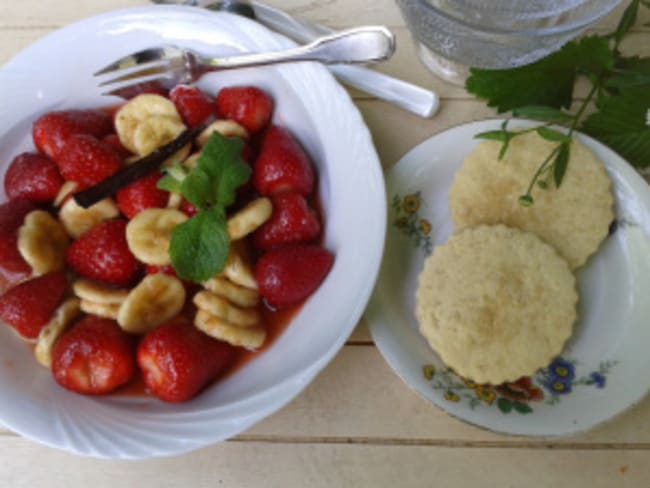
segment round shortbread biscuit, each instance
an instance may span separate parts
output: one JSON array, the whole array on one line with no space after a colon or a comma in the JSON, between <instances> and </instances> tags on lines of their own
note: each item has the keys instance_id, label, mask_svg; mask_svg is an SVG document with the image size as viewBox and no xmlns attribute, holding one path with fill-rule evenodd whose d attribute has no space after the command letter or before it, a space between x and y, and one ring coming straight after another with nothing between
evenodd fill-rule
<instances>
[{"instance_id":1,"label":"round shortbread biscuit","mask_svg":"<svg viewBox=\"0 0 650 488\"><path fill-rule=\"evenodd\" d=\"M420 331L445 364L462 376L478 383L499 384L532 374L538 369L546 366L560 353L565 342L570 337L576 317L577 292L575 278L566 261L550 246L533 234L501 225L467 229L451 237L447 243L436 247L427 259L419 277L416 298L416 313Z\"/></svg>"},{"instance_id":2,"label":"round shortbread biscuit","mask_svg":"<svg viewBox=\"0 0 650 488\"><path fill-rule=\"evenodd\" d=\"M497 159L502 143L494 141L482 141L466 158L462 166L457 172L449 192L449 203L452 219L457 229L484 224L503 224L532 232L557 249L573 269L580 268L608 234L609 227L614 217L611 183L603 165L589 149L574 138L570 148L570 160L561 186L557 189L551 177L547 189L535 188L532 193L535 202L529 208L518 204L518 198L525 193L530 181L541 163L557 144L544 139L532 132L512 138L503 160Z\"/></svg>"}]
</instances>

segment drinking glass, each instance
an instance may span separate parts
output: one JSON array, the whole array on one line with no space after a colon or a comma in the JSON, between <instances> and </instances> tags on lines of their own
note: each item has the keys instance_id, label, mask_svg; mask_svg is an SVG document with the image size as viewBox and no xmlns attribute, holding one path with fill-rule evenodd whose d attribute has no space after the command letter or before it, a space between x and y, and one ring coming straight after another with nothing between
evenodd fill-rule
<instances>
[{"instance_id":1,"label":"drinking glass","mask_svg":"<svg viewBox=\"0 0 650 488\"><path fill-rule=\"evenodd\" d=\"M494 69L503 69L524 65L535 61L555 51L612 10L622 0L396 0L407 25L413 36L418 55L423 63L435 74L446 80L459 84L463 83L471 67Z\"/></svg>"}]
</instances>

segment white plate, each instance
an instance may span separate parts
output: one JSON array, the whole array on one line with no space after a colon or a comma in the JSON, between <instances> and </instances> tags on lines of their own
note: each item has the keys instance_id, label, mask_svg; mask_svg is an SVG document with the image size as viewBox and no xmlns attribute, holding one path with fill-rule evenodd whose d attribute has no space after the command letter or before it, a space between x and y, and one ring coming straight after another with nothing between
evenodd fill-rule
<instances>
[{"instance_id":1,"label":"white plate","mask_svg":"<svg viewBox=\"0 0 650 488\"><path fill-rule=\"evenodd\" d=\"M414 313L416 281L426 256L433 246L445 242L453 231L447 201L447 193L455 173L465 157L479 141L472 137L480 132L499 128L500 120L488 120L459 126L436 135L415 148L399 161L387 178L387 192L390 205L384 262L366 315L373 338L385 358L400 377L434 404L467 422L500 432L524 435L565 435L585 430L619 413L638 401L647 393L650 383L650 326L650 302L646 297L650 281L650 191L645 181L620 157L597 141L583 135L576 136L603 161L612 180L616 203L617 230L607 238L598 252L577 274L580 297L579 318L574 335L557 361L519 384L498 388L467 383L446 368L419 333Z\"/></svg>"},{"instance_id":2,"label":"white plate","mask_svg":"<svg viewBox=\"0 0 650 488\"><path fill-rule=\"evenodd\" d=\"M211 387L193 401L172 405L144 396L85 397L65 391L54 382L48 370L38 366L30 351L5 326L0 327L0 422L12 430L44 444L81 454L102 457L139 458L180 453L231 437L282 407L300 392L333 357L354 328L368 300L380 264L385 230L385 197L383 175L368 130L347 94L321 65L303 63L209 74L198 85L213 94L219 87L236 84L255 84L271 92L276 102L275 121L291 129L311 155L319 170L319 190L326 220L324 245L336 254L335 264L326 280L272 346L226 380ZM151 6L108 13L65 27L24 50L0 70L0 92L4 93L0 114L0 161L9 162L15 154L32 148L29 132L31 122L41 113L54 108L93 107L118 103L118 99L101 97L90 73L122 56L139 49L170 42L218 55L235 52L280 49L294 44L245 18L193 8Z\"/></svg>"}]
</instances>

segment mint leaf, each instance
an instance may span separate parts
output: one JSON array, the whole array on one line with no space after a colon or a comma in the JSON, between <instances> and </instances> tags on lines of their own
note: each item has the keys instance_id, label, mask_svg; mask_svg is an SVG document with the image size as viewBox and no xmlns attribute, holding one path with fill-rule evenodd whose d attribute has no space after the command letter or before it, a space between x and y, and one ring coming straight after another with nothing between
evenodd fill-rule
<instances>
[{"instance_id":1,"label":"mint leaf","mask_svg":"<svg viewBox=\"0 0 650 488\"><path fill-rule=\"evenodd\" d=\"M554 181L557 188L559 188L565 175L569 159L570 153L570 149L569 142L563 142L560 146L555 158L553 165L553 171Z\"/></svg>"},{"instance_id":2,"label":"mint leaf","mask_svg":"<svg viewBox=\"0 0 650 488\"><path fill-rule=\"evenodd\" d=\"M614 64L614 56L605 37L591 36L567 44L560 50L539 61L528 65L506 70L495 70L471 69L469 77L466 82L466 90L488 101L488 105L502 112L525 106L538 105L556 108L569 108L572 100L573 87L578 73L586 74L592 78L598 76Z\"/></svg>"},{"instance_id":3,"label":"mint leaf","mask_svg":"<svg viewBox=\"0 0 650 488\"><path fill-rule=\"evenodd\" d=\"M209 205L213 201L210 177L205 172L198 168L194 168L181 183L181 192L188 201L198 209L201 209Z\"/></svg>"},{"instance_id":4,"label":"mint leaf","mask_svg":"<svg viewBox=\"0 0 650 488\"><path fill-rule=\"evenodd\" d=\"M492 131L487 131L474 135L474 138L480 139L493 140L504 142L508 139L509 135L507 131L501 130L490 130Z\"/></svg>"},{"instance_id":5,"label":"mint leaf","mask_svg":"<svg viewBox=\"0 0 650 488\"><path fill-rule=\"evenodd\" d=\"M205 281L222 270L229 253L229 245L230 241L227 229L225 215L222 208L216 206L199 212L189 220L175 227L172 233L170 245L170 255L173 267L180 278L197 282Z\"/></svg>"},{"instance_id":6,"label":"mint leaf","mask_svg":"<svg viewBox=\"0 0 650 488\"><path fill-rule=\"evenodd\" d=\"M211 188L210 202L214 204L226 207L234 202L237 188L246 182L251 177L251 170L241 157L241 153L243 146L243 141L238 138L227 138L216 132L210 136L197 161L197 169L203 171L209 178Z\"/></svg>"},{"instance_id":7,"label":"mint leaf","mask_svg":"<svg viewBox=\"0 0 650 488\"><path fill-rule=\"evenodd\" d=\"M636 21L638 14L639 0L633 0L628 6L625 10L620 20L616 30L614 34L615 42L615 48L617 48L625 35L627 34Z\"/></svg>"},{"instance_id":8,"label":"mint leaf","mask_svg":"<svg viewBox=\"0 0 650 488\"><path fill-rule=\"evenodd\" d=\"M182 182L189 172L188 168L181 164L175 164L163 169L165 176L158 181L157 188L171 192L177 193L181 193L181 184Z\"/></svg>"},{"instance_id":9,"label":"mint leaf","mask_svg":"<svg viewBox=\"0 0 650 488\"><path fill-rule=\"evenodd\" d=\"M543 126L539 126L541 127L537 127L536 132L543 138L549 141L556 142L562 142L567 141L571 138L569 136L563 133L553 129Z\"/></svg>"},{"instance_id":10,"label":"mint leaf","mask_svg":"<svg viewBox=\"0 0 650 488\"><path fill-rule=\"evenodd\" d=\"M605 87L611 91L618 92L626 88L636 86L646 85L650 86L650 58L646 57L631 57L627 58L619 58L614 69L612 74L605 80Z\"/></svg>"},{"instance_id":11,"label":"mint leaf","mask_svg":"<svg viewBox=\"0 0 650 488\"><path fill-rule=\"evenodd\" d=\"M535 105L531 105L523 107L519 107L512 110L513 116L517 117L548 121L563 122L571 120L571 116L561 110L552 107Z\"/></svg>"},{"instance_id":12,"label":"mint leaf","mask_svg":"<svg viewBox=\"0 0 650 488\"><path fill-rule=\"evenodd\" d=\"M648 111L650 107L650 89L646 86L625 89L621 94L600 98L597 104L599 111L587 117L582 126L583 131L604 143L618 153L632 165L639 168L644 168L650 165L650 126L648 122Z\"/></svg>"}]
</instances>

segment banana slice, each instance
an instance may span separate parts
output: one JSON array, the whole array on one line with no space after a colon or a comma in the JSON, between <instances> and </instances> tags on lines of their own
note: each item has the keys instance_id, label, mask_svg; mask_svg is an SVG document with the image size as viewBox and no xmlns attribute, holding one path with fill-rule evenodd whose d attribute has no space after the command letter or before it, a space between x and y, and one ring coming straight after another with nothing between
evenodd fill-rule
<instances>
[{"instance_id":1,"label":"banana slice","mask_svg":"<svg viewBox=\"0 0 650 488\"><path fill-rule=\"evenodd\" d=\"M76 238L95 225L103 221L111 219L119 216L119 209L113 200L109 198L104 199L87 208L80 207L73 198L69 198L59 210L59 219L70 237Z\"/></svg>"},{"instance_id":2,"label":"banana slice","mask_svg":"<svg viewBox=\"0 0 650 488\"><path fill-rule=\"evenodd\" d=\"M126 231L127 244L132 253L141 261L147 264L158 265L165 265L170 264L169 248L172 230L178 225L188 220L188 216L179 210L168 208L150 208L140 212L127 224Z\"/></svg>"},{"instance_id":3,"label":"banana slice","mask_svg":"<svg viewBox=\"0 0 650 488\"><path fill-rule=\"evenodd\" d=\"M49 272L62 270L65 266L65 253L69 243L69 239L64 228L60 222L44 210L35 210L27 214L18 232L18 249L21 255L31 267L35 277Z\"/></svg>"},{"instance_id":4,"label":"banana slice","mask_svg":"<svg viewBox=\"0 0 650 488\"><path fill-rule=\"evenodd\" d=\"M234 346L240 346L249 349L256 349L262 346L266 338L266 331L261 327L241 327L214 316L203 310L199 309L195 317L195 326L212 337L230 344Z\"/></svg>"},{"instance_id":5,"label":"banana slice","mask_svg":"<svg viewBox=\"0 0 650 488\"><path fill-rule=\"evenodd\" d=\"M241 308L234 305L227 300L209 291L204 290L196 294L193 299L193 303L200 309L216 317L239 327L248 327L256 325L260 322L260 312L255 308Z\"/></svg>"},{"instance_id":6,"label":"banana slice","mask_svg":"<svg viewBox=\"0 0 650 488\"><path fill-rule=\"evenodd\" d=\"M120 326L127 332L138 334L143 334L160 324L176 316L182 309L185 301L185 289L179 279L162 273L158 273L146 276L129 294L119 309L117 320Z\"/></svg>"},{"instance_id":7,"label":"banana slice","mask_svg":"<svg viewBox=\"0 0 650 488\"><path fill-rule=\"evenodd\" d=\"M200 146L204 146L208 139L214 132L218 132L225 137L239 137L243 139L248 139L249 135L248 131L243 126L232 120L217 120L203 130L196 139L196 143Z\"/></svg>"},{"instance_id":8,"label":"banana slice","mask_svg":"<svg viewBox=\"0 0 650 488\"><path fill-rule=\"evenodd\" d=\"M180 118L176 118L171 116L160 116L156 117L151 117L140 122L136 127L133 133L133 145L137 154L141 156L146 156L158 148L170 142L178 136L186 127Z\"/></svg>"},{"instance_id":9,"label":"banana slice","mask_svg":"<svg viewBox=\"0 0 650 488\"><path fill-rule=\"evenodd\" d=\"M227 229L231 240L237 240L253 232L270 218L273 210L272 204L270 199L265 197L261 197L250 202L244 207L227 220Z\"/></svg>"},{"instance_id":10,"label":"banana slice","mask_svg":"<svg viewBox=\"0 0 650 488\"><path fill-rule=\"evenodd\" d=\"M52 318L40 331L34 351L34 355L39 363L46 367L51 367L52 361L52 352L55 344L58 339L80 314L80 300L76 298L70 298L61 304L54 313Z\"/></svg>"},{"instance_id":11,"label":"banana slice","mask_svg":"<svg viewBox=\"0 0 650 488\"><path fill-rule=\"evenodd\" d=\"M78 183L73 181L65 181L61 187L57 195L54 200L53 205L58 208L64 203L66 199L74 193L78 186Z\"/></svg>"},{"instance_id":12,"label":"banana slice","mask_svg":"<svg viewBox=\"0 0 650 488\"><path fill-rule=\"evenodd\" d=\"M175 153L164 161L160 166L164 168L172 166L183 163L186 161L192 149L192 144L188 143Z\"/></svg>"},{"instance_id":13,"label":"banana slice","mask_svg":"<svg viewBox=\"0 0 650 488\"><path fill-rule=\"evenodd\" d=\"M234 283L241 286L255 290L257 290L258 286L254 276L249 250L246 244L243 240L231 241L229 254L223 270L220 274L224 276Z\"/></svg>"},{"instance_id":14,"label":"banana slice","mask_svg":"<svg viewBox=\"0 0 650 488\"><path fill-rule=\"evenodd\" d=\"M119 109L115 116L115 125L117 133L121 143L128 149L134 153L141 155L136 146L134 140L136 130L141 123L151 118L154 119L161 117L166 117L181 122L181 117L172 101L162 96L154 94L143 94L135 97L128 102Z\"/></svg>"},{"instance_id":15,"label":"banana slice","mask_svg":"<svg viewBox=\"0 0 650 488\"><path fill-rule=\"evenodd\" d=\"M80 308L83 312L101 317L110 319L117 320L118 314L120 308L120 304L114 304L98 303L91 301L82 299L80 302Z\"/></svg>"},{"instance_id":16,"label":"banana slice","mask_svg":"<svg viewBox=\"0 0 650 488\"><path fill-rule=\"evenodd\" d=\"M226 299L232 303L247 308L256 306L259 302L259 293L255 290L240 286L223 277L216 276L203 283L204 287L213 293Z\"/></svg>"},{"instance_id":17,"label":"banana slice","mask_svg":"<svg viewBox=\"0 0 650 488\"><path fill-rule=\"evenodd\" d=\"M121 305L129 294L129 290L125 289L115 288L85 279L79 279L73 283L73 288L74 294L82 300L99 304L112 305Z\"/></svg>"}]
</instances>

